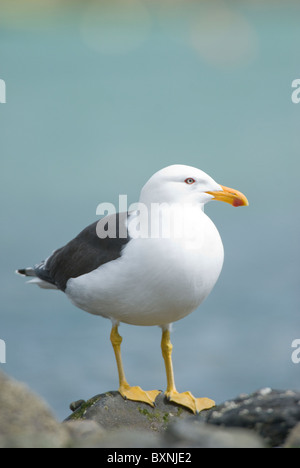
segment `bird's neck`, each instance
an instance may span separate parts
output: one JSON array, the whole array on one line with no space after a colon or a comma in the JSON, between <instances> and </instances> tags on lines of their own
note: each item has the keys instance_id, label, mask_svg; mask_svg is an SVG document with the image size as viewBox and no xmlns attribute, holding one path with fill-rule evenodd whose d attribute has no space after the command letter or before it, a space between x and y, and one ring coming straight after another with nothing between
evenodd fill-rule
<instances>
[{"instance_id":1,"label":"bird's neck","mask_svg":"<svg viewBox=\"0 0 300 468\"><path fill-rule=\"evenodd\" d=\"M130 234L132 237L169 238L173 238L177 239L181 237L185 237L190 234L195 227L198 227L206 216L203 210L203 205L198 203L152 203L148 205L143 203L137 205L136 210L130 216L128 224Z\"/></svg>"}]
</instances>

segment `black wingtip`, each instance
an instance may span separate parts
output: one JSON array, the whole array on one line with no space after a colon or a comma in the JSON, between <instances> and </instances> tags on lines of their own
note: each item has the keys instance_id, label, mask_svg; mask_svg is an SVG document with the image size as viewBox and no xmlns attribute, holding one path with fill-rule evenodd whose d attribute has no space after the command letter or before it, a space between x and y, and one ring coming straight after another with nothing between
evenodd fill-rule
<instances>
[{"instance_id":1,"label":"black wingtip","mask_svg":"<svg viewBox=\"0 0 300 468\"><path fill-rule=\"evenodd\" d=\"M19 269L15 271L17 272L15 273L22 275L22 276L26 276L26 269Z\"/></svg>"}]
</instances>

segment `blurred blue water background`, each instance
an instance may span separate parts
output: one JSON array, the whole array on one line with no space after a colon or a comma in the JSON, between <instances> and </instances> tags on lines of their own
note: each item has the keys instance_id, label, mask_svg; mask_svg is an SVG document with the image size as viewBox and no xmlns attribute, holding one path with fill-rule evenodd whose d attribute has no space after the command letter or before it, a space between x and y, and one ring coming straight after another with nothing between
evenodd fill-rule
<instances>
[{"instance_id":1,"label":"blurred blue water background","mask_svg":"<svg viewBox=\"0 0 300 468\"><path fill-rule=\"evenodd\" d=\"M44 397L60 419L69 415L69 402L117 388L117 371L109 340L110 322L76 309L61 292L41 291L14 275L14 269L37 263L77 234L85 226L96 219L96 206L105 200L117 204L119 194L128 194L129 203L137 200L142 186L151 175L162 167L178 162L202 168L220 183L243 191L250 200L250 208L236 209L222 203L210 203L206 210L219 228L225 247L225 264L220 280L211 295L198 311L175 325L173 333L175 375L178 389L221 401L265 386L300 389L300 364L293 364L291 342L300 336L299 291L299 230L300 106L291 102L291 82L300 76L300 2L143 1L83 2L32 2L0 1L0 76L7 85L7 104L0 105L1 287L0 338L6 341L8 363L0 365L2 370L27 384ZM165 389L165 374L160 351L160 329L122 325L124 363L129 382L147 389Z\"/></svg>"}]
</instances>

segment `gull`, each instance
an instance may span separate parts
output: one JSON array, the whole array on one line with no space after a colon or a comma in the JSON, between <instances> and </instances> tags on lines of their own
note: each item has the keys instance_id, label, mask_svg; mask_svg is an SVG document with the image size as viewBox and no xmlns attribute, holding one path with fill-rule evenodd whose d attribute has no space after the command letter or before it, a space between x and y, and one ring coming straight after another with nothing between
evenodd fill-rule
<instances>
[{"instance_id":1,"label":"gull","mask_svg":"<svg viewBox=\"0 0 300 468\"><path fill-rule=\"evenodd\" d=\"M157 326L162 328L161 350L165 365L167 385L165 395L168 400L189 409L194 413L213 407L216 403L207 397L195 398L190 391L178 392L175 385L170 334L172 324L182 319L194 311L201 314L200 305L211 292L221 273L224 257L224 249L220 235L215 225L204 212L204 206L212 200L223 201L236 207L248 205L248 200L241 192L219 184L203 171L191 166L176 164L159 170L147 182L142 189L134 210L107 216L87 227L65 246L57 250L45 260L33 267L16 270L21 276L31 277L29 282L45 289L56 289L64 292L74 305L85 311L111 320L112 326L110 337L115 355L119 380L119 391L123 398L148 404L154 407L156 397L162 392L158 390L143 390L138 386L130 386L126 379L121 354L122 338L119 333L119 324L124 323L139 326Z\"/></svg>"}]
</instances>

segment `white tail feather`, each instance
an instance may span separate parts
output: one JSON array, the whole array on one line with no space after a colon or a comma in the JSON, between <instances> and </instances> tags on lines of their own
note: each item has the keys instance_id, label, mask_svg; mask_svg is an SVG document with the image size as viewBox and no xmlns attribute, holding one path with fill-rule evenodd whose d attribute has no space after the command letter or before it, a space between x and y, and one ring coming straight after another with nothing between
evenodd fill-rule
<instances>
[{"instance_id":1,"label":"white tail feather","mask_svg":"<svg viewBox=\"0 0 300 468\"><path fill-rule=\"evenodd\" d=\"M57 290L58 288L54 285L45 281L42 280L38 278L35 278L27 282L27 284L35 284L41 288L44 289L50 289Z\"/></svg>"}]
</instances>

